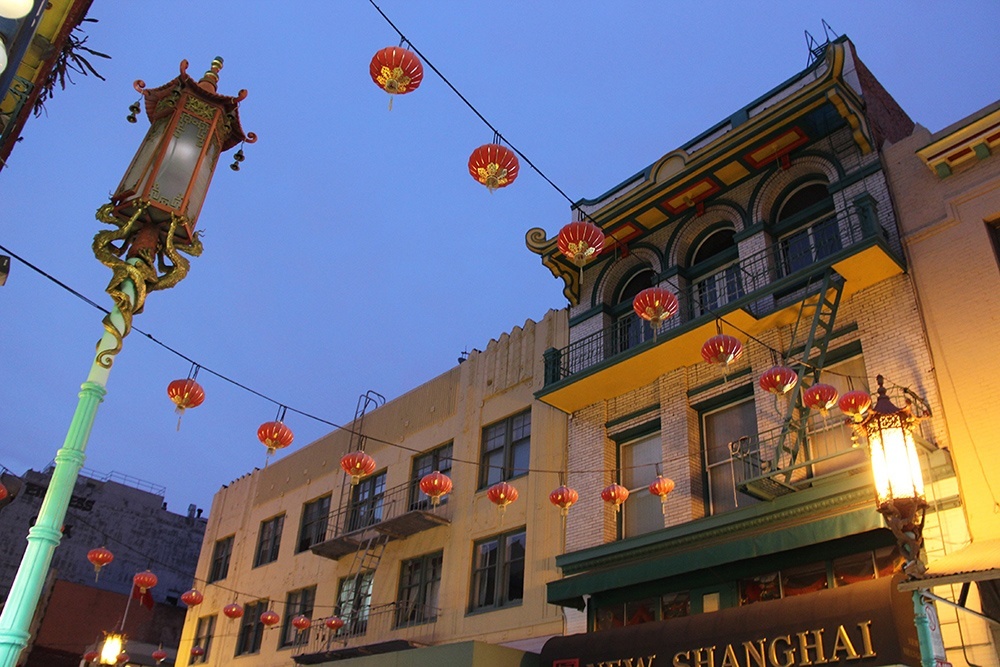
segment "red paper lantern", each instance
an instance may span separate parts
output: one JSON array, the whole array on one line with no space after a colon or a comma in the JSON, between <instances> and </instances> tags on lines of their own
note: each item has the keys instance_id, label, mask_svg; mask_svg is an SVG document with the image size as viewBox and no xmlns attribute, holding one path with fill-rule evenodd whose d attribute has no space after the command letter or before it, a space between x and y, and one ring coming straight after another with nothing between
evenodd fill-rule
<instances>
[{"instance_id":1,"label":"red paper lantern","mask_svg":"<svg viewBox=\"0 0 1000 667\"><path fill-rule=\"evenodd\" d=\"M861 390L854 390L846 393L840 398L838 405L841 411L855 422L861 422L865 413L872 407L871 395L867 391Z\"/></svg>"},{"instance_id":2,"label":"red paper lantern","mask_svg":"<svg viewBox=\"0 0 1000 667\"><path fill-rule=\"evenodd\" d=\"M116 661L119 664L124 664L130 661L130 655L123 651L117 656Z\"/></svg>"},{"instance_id":3,"label":"red paper lantern","mask_svg":"<svg viewBox=\"0 0 1000 667\"><path fill-rule=\"evenodd\" d=\"M311 620L308 616L302 615L296 615L291 619L291 623L298 631L302 631L308 629L311 625Z\"/></svg>"},{"instance_id":4,"label":"red paper lantern","mask_svg":"<svg viewBox=\"0 0 1000 667\"><path fill-rule=\"evenodd\" d=\"M0 501L4 500L9 494L9 492L5 485L4 486L1 482L0 485Z\"/></svg>"},{"instance_id":5,"label":"red paper lantern","mask_svg":"<svg viewBox=\"0 0 1000 667\"><path fill-rule=\"evenodd\" d=\"M94 565L95 575L95 581L97 581L102 568L113 561L114 557L113 553L103 546L98 548L93 549L88 552L87 557L88 561Z\"/></svg>"},{"instance_id":6,"label":"red paper lantern","mask_svg":"<svg viewBox=\"0 0 1000 667\"><path fill-rule=\"evenodd\" d=\"M148 570L136 574L133 578L134 584L138 587L141 594L145 594L150 589L156 586L158 579L156 575Z\"/></svg>"},{"instance_id":7,"label":"red paper lantern","mask_svg":"<svg viewBox=\"0 0 1000 667\"><path fill-rule=\"evenodd\" d=\"M565 485L562 485L550 493L549 497L550 503L560 508L561 516L567 516L569 508L577 501L579 496L577 491Z\"/></svg>"},{"instance_id":8,"label":"red paper lantern","mask_svg":"<svg viewBox=\"0 0 1000 667\"><path fill-rule=\"evenodd\" d=\"M264 626L270 627L275 625L280 622L280 617L277 613L272 610L267 610L260 615L260 621Z\"/></svg>"},{"instance_id":9,"label":"red paper lantern","mask_svg":"<svg viewBox=\"0 0 1000 667\"><path fill-rule=\"evenodd\" d=\"M613 504L615 513L619 511L620 507L627 499L629 495L628 489L616 483L612 483L601 492L601 497L605 502Z\"/></svg>"},{"instance_id":10,"label":"red paper lantern","mask_svg":"<svg viewBox=\"0 0 1000 667\"><path fill-rule=\"evenodd\" d=\"M741 342L735 337L721 333L710 338L703 346L701 352L703 359L708 363L725 367L737 360L743 354L743 347Z\"/></svg>"},{"instance_id":11,"label":"red paper lantern","mask_svg":"<svg viewBox=\"0 0 1000 667\"><path fill-rule=\"evenodd\" d=\"M180 379L170 382L167 389L167 393L171 400L176 406L177 411L181 413L186 409L200 406L204 402L205 394L203 389L200 384L193 379Z\"/></svg>"},{"instance_id":12,"label":"red paper lantern","mask_svg":"<svg viewBox=\"0 0 1000 667\"><path fill-rule=\"evenodd\" d=\"M204 598L203 594L196 589L190 589L181 595L180 600L190 607L198 605L202 603Z\"/></svg>"},{"instance_id":13,"label":"red paper lantern","mask_svg":"<svg viewBox=\"0 0 1000 667\"><path fill-rule=\"evenodd\" d=\"M168 657L167 652L161 648L160 648L152 652L151 657L159 664Z\"/></svg>"},{"instance_id":14,"label":"red paper lantern","mask_svg":"<svg viewBox=\"0 0 1000 667\"><path fill-rule=\"evenodd\" d=\"M98 651L89 651L83 655L83 660L88 663L95 662L99 659L100 655Z\"/></svg>"},{"instance_id":15,"label":"red paper lantern","mask_svg":"<svg viewBox=\"0 0 1000 667\"><path fill-rule=\"evenodd\" d=\"M401 47L387 47L377 52L373 57L370 64L370 74L372 79L378 86L391 95L404 94L410 93L420 86L423 76L423 67L418 57L412 52ZM392 107L392 100L390 96L390 110Z\"/></svg>"},{"instance_id":16,"label":"red paper lantern","mask_svg":"<svg viewBox=\"0 0 1000 667\"><path fill-rule=\"evenodd\" d=\"M273 455L276 450L285 448L291 445L294 439L294 435L291 429L285 425L282 421L272 421L261 424L258 429L257 436L261 443L266 446L268 455Z\"/></svg>"},{"instance_id":17,"label":"red paper lantern","mask_svg":"<svg viewBox=\"0 0 1000 667\"><path fill-rule=\"evenodd\" d=\"M640 291L633 299L633 309L640 318L648 320L654 329L658 329L662 322L676 313L679 305L676 296L668 290L660 287L652 287Z\"/></svg>"},{"instance_id":18,"label":"red paper lantern","mask_svg":"<svg viewBox=\"0 0 1000 667\"><path fill-rule=\"evenodd\" d=\"M359 482L361 478L371 474L376 469L377 465L374 459L364 451L355 451L344 455L340 462L341 467L347 474L351 476L351 484L355 485Z\"/></svg>"},{"instance_id":19,"label":"red paper lantern","mask_svg":"<svg viewBox=\"0 0 1000 667\"><path fill-rule=\"evenodd\" d=\"M675 489L675 482L668 478L658 475L656 479L650 483L649 488L650 493L660 497L661 503L661 509L664 516L666 516L667 510L666 511L667 496Z\"/></svg>"},{"instance_id":20,"label":"red paper lantern","mask_svg":"<svg viewBox=\"0 0 1000 667\"><path fill-rule=\"evenodd\" d=\"M830 408L837 404L838 396L838 390L831 385L822 383L816 383L807 389L803 396L803 401L806 406L812 409L818 409L825 416Z\"/></svg>"},{"instance_id":21,"label":"red paper lantern","mask_svg":"<svg viewBox=\"0 0 1000 667\"><path fill-rule=\"evenodd\" d=\"M479 147L472 152L468 164L470 175L478 182L486 186L491 192L511 184L517 177L519 165L516 155L509 149L499 144L491 143Z\"/></svg>"},{"instance_id":22,"label":"red paper lantern","mask_svg":"<svg viewBox=\"0 0 1000 667\"><path fill-rule=\"evenodd\" d=\"M435 471L424 476L420 481L419 485L422 492L430 497L432 506L438 506L441 497L451 492L453 484L450 478L439 471Z\"/></svg>"},{"instance_id":23,"label":"red paper lantern","mask_svg":"<svg viewBox=\"0 0 1000 667\"><path fill-rule=\"evenodd\" d=\"M786 366L778 365L772 367L763 373L759 380L759 386L764 390L779 396L787 394L795 385L798 379L797 373L792 369Z\"/></svg>"},{"instance_id":24,"label":"red paper lantern","mask_svg":"<svg viewBox=\"0 0 1000 667\"><path fill-rule=\"evenodd\" d=\"M577 267L582 267L592 259L600 254L604 248L605 236L600 227L590 222L580 221L567 224L560 230L557 240L557 246L560 252L574 263Z\"/></svg>"},{"instance_id":25,"label":"red paper lantern","mask_svg":"<svg viewBox=\"0 0 1000 667\"><path fill-rule=\"evenodd\" d=\"M231 619L237 619L242 617L244 613L244 610L242 606L234 602L225 606L223 609L223 614Z\"/></svg>"},{"instance_id":26,"label":"red paper lantern","mask_svg":"<svg viewBox=\"0 0 1000 667\"><path fill-rule=\"evenodd\" d=\"M340 618L335 616L332 616L325 619L324 622L325 627L335 632L344 626L345 622Z\"/></svg>"},{"instance_id":27,"label":"red paper lantern","mask_svg":"<svg viewBox=\"0 0 1000 667\"><path fill-rule=\"evenodd\" d=\"M505 481L501 481L488 488L487 495L488 499L497 506L500 513L504 513L507 505L517 500L518 496L517 489Z\"/></svg>"},{"instance_id":28,"label":"red paper lantern","mask_svg":"<svg viewBox=\"0 0 1000 667\"><path fill-rule=\"evenodd\" d=\"M205 649L200 646L195 645L191 649L191 653L192 657L200 657L205 655Z\"/></svg>"}]
</instances>

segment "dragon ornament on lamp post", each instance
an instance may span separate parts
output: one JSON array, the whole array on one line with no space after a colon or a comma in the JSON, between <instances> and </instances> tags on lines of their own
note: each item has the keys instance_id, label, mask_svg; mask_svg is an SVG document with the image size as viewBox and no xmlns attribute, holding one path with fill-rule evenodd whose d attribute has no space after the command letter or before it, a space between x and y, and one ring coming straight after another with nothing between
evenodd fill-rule
<instances>
[{"instance_id":1,"label":"dragon ornament on lamp post","mask_svg":"<svg viewBox=\"0 0 1000 667\"><path fill-rule=\"evenodd\" d=\"M142 81L135 82L151 126L110 202L97 210L97 219L115 228L97 233L92 246L97 259L113 271L107 291L116 305L103 320L104 331L86 381L82 385L78 404L62 447L57 453L51 480L34 526L28 531L28 544L0 618L0 667L14 667L29 638L29 629L56 546L61 539L61 530L99 404L103 399L111 366L131 328L132 317L142 311L148 292L172 288L188 274L189 260L182 254L197 257L203 249L195 225L220 155L235 146L256 141L256 136L241 129L238 106L247 94L243 89L234 98L217 93L218 73L224 62L218 57L198 82L187 74L188 61L181 61L179 76L159 88L147 89ZM135 122L141 109L139 101L130 107L129 122ZM234 157L236 166L244 160L241 149Z\"/></svg>"}]
</instances>

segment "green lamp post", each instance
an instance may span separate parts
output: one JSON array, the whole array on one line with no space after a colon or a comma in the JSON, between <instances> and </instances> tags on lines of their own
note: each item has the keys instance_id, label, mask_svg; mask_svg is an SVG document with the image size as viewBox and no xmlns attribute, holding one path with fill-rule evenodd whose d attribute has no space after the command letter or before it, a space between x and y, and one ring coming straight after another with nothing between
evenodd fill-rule
<instances>
[{"instance_id":1,"label":"green lamp post","mask_svg":"<svg viewBox=\"0 0 1000 667\"><path fill-rule=\"evenodd\" d=\"M135 81L151 125L110 202L97 210L97 219L114 227L96 234L92 247L97 258L114 273L107 289L116 307L103 319L104 331L86 381L82 385L78 404L62 448L58 451L52 476L36 521L28 534L28 544L0 618L0 667L14 667L29 638L29 629L63 524L99 404L103 399L111 366L131 328L132 316L142 310L148 292L173 287L185 277L190 265L186 255L199 256L202 248L195 225L220 155L239 144L255 142L256 135L242 131L237 107L247 94L243 89L234 98L217 93L218 73L224 63L217 57L199 82L187 74L187 61L181 61L179 76L163 86L147 90L143 81ZM134 123L141 106L135 103L127 120ZM234 166L244 158L239 150Z\"/></svg>"}]
</instances>

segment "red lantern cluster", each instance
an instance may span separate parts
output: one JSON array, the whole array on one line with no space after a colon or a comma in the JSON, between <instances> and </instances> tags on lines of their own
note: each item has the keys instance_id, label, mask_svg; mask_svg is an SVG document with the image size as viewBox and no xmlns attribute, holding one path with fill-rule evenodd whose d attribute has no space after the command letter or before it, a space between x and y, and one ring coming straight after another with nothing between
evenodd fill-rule
<instances>
[{"instance_id":1,"label":"red lantern cluster","mask_svg":"<svg viewBox=\"0 0 1000 667\"><path fill-rule=\"evenodd\" d=\"M792 368L781 365L777 365L772 367L763 373L759 380L759 386L764 390L779 396L785 395L794 388L798 378L797 374Z\"/></svg>"},{"instance_id":2,"label":"red lantern cluster","mask_svg":"<svg viewBox=\"0 0 1000 667\"><path fill-rule=\"evenodd\" d=\"M803 401L806 406L811 409L817 409L825 416L828 410L837 404L838 396L838 390L831 385L822 383L816 383L807 389L803 396Z\"/></svg>"},{"instance_id":3,"label":"red lantern cluster","mask_svg":"<svg viewBox=\"0 0 1000 667\"><path fill-rule=\"evenodd\" d=\"M658 475L656 479L649 485L649 490L651 494L659 497L661 501L661 509L664 516L668 513L666 509L667 497L675 488L675 482L668 478Z\"/></svg>"},{"instance_id":4,"label":"red lantern cluster","mask_svg":"<svg viewBox=\"0 0 1000 667\"><path fill-rule=\"evenodd\" d=\"M296 615L291 619L291 623L293 627L297 630L301 632L307 629L311 626L311 620L308 616L302 615Z\"/></svg>"},{"instance_id":5,"label":"red lantern cluster","mask_svg":"<svg viewBox=\"0 0 1000 667\"><path fill-rule=\"evenodd\" d=\"M867 391L861 390L854 390L846 393L839 399L838 406L841 411L855 422L860 424L865 414L872 406L871 396Z\"/></svg>"},{"instance_id":6,"label":"red lantern cluster","mask_svg":"<svg viewBox=\"0 0 1000 667\"><path fill-rule=\"evenodd\" d=\"M139 590L141 594L145 594L150 589L156 586L158 582L157 576L149 570L135 574L133 578L133 583Z\"/></svg>"},{"instance_id":7,"label":"red lantern cluster","mask_svg":"<svg viewBox=\"0 0 1000 667\"><path fill-rule=\"evenodd\" d=\"M336 616L327 617L324 621L324 626L328 629L335 632L337 631L345 625L345 622L340 618Z\"/></svg>"},{"instance_id":8,"label":"red lantern cluster","mask_svg":"<svg viewBox=\"0 0 1000 667\"><path fill-rule=\"evenodd\" d=\"M129 654L123 651L117 656L116 661L119 664L124 664L128 663L131 658Z\"/></svg>"},{"instance_id":9,"label":"red lantern cluster","mask_svg":"<svg viewBox=\"0 0 1000 667\"><path fill-rule=\"evenodd\" d=\"M267 610L260 615L259 619L262 624L268 627L273 626L280 622L280 617L277 613L272 610Z\"/></svg>"},{"instance_id":10,"label":"red lantern cluster","mask_svg":"<svg viewBox=\"0 0 1000 667\"><path fill-rule=\"evenodd\" d=\"M360 450L343 455L340 464L342 468L351 478L351 485L357 485L361 478L371 474L376 469L377 465L374 459L365 452Z\"/></svg>"},{"instance_id":11,"label":"red lantern cluster","mask_svg":"<svg viewBox=\"0 0 1000 667\"><path fill-rule=\"evenodd\" d=\"M702 348L701 353L704 360L708 363L720 366L724 368L741 357L743 350L742 343L735 337L725 334L720 333L706 341Z\"/></svg>"},{"instance_id":12,"label":"red lantern cluster","mask_svg":"<svg viewBox=\"0 0 1000 667\"><path fill-rule=\"evenodd\" d=\"M621 505L626 501L629 496L629 492L627 488L616 483L612 483L601 492L601 497L605 502L613 505L616 513L619 511Z\"/></svg>"},{"instance_id":13,"label":"red lantern cluster","mask_svg":"<svg viewBox=\"0 0 1000 667\"><path fill-rule=\"evenodd\" d=\"M491 192L509 185L516 179L519 168L519 163L516 155L509 149L499 144L491 143L480 146L474 150L469 159L468 164L470 175L478 182L486 186Z\"/></svg>"},{"instance_id":14,"label":"red lantern cluster","mask_svg":"<svg viewBox=\"0 0 1000 667\"><path fill-rule=\"evenodd\" d=\"M582 267L592 259L600 254L604 247L605 235L599 226L589 222L580 221L567 224L560 230L557 240L558 250L578 267Z\"/></svg>"},{"instance_id":15,"label":"red lantern cluster","mask_svg":"<svg viewBox=\"0 0 1000 667\"><path fill-rule=\"evenodd\" d=\"M230 619L237 619L242 617L244 613L244 610L242 606L234 602L225 606L223 609L223 614Z\"/></svg>"},{"instance_id":16,"label":"red lantern cluster","mask_svg":"<svg viewBox=\"0 0 1000 667\"><path fill-rule=\"evenodd\" d=\"M268 455L273 455L276 450L285 448L291 445L294 439L294 435L291 429L285 425L282 421L272 421L261 424L258 430L257 435L259 440L267 449Z\"/></svg>"},{"instance_id":17,"label":"red lantern cluster","mask_svg":"<svg viewBox=\"0 0 1000 667\"><path fill-rule=\"evenodd\" d=\"M507 506L518 499L518 490L504 480L489 487L487 494L488 499L497 506L500 513L504 513Z\"/></svg>"},{"instance_id":18,"label":"red lantern cluster","mask_svg":"<svg viewBox=\"0 0 1000 667\"><path fill-rule=\"evenodd\" d=\"M435 471L424 476L420 481L419 486L421 491L431 499L431 504L435 507L439 504L441 497L451 492L453 484L450 478L439 471Z\"/></svg>"},{"instance_id":19,"label":"red lantern cluster","mask_svg":"<svg viewBox=\"0 0 1000 667\"><path fill-rule=\"evenodd\" d=\"M181 413L186 409L200 406L205 401L205 393L201 385L193 379L180 379L170 382L167 389L168 396L175 405L178 412Z\"/></svg>"},{"instance_id":20,"label":"red lantern cluster","mask_svg":"<svg viewBox=\"0 0 1000 667\"><path fill-rule=\"evenodd\" d=\"M196 589L190 589L181 595L180 600L190 607L196 606L202 603L204 599L204 597L202 593Z\"/></svg>"},{"instance_id":21,"label":"red lantern cluster","mask_svg":"<svg viewBox=\"0 0 1000 667\"><path fill-rule=\"evenodd\" d=\"M387 47L375 53L370 63L370 75L375 84L391 95L404 94L410 93L419 87L423 77L423 67L418 57L412 52L401 47ZM390 110L392 107L392 98L390 98Z\"/></svg>"},{"instance_id":22,"label":"red lantern cluster","mask_svg":"<svg viewBox=\"0 0 1000 667\"><path fill-rule=\"evenodd\" d=\"M550 493L549 499L552 504L560 508L560 512L563 517L567 516L569 508L576 503L579 497L578 492L566 485L562 485Z\"/></svg>"},{"instance_id":23,"label":"red lantern cluster","mask_svg":"<svg viewBox=\"0 0 1000 667\"><path fill-rule=\"evenodd\" d=\"M196 645L192 647L190 652L192 657L201 657L205 655L205 649L200 646Z\"/></svg>"},{"instance_id":24,"label":"red lantern cluster","mask_svg":"<svg viewBox=\"0 0 1000 667\"><path fill-rule=\"evenodd\" d=\"M159 648L152 652L151 656L157 664L159 664L168 657L167 652L161 648Z\"/></svg>"},{"instance_id":25,"label":"red lantern cluster","mask_svg":"<svg viewBox=\"0 0 1000 667\"><path fill-rule=\"evenodd\" d=\"M99 659L100 655L98 651L89 651L83 655L83 660L88 663L95 662Z\"/></svg>"},{"instance_id":26,"label":"red lantern cluster","mask_svg":"<svg viewBox=\"0 0 1000 667\"><path fill-rule=\"evenodd\" d=\"M641 318L648 321L654 329L658 329L663 321L675 314L678 310L678 301L675 295L667 289L656 287L650 287L639 292L633 299L633 310Z\"/></svg>"},{"instance_id":27,"label":"red lantern cluster","mask_svg":"<svg viewBox=\"0 0 1000 667\"><path fill-rule=\"evenodd\" d=\"M93 564L95 572L95 582L98 580L99 574L102 568L112 562L114 558L113 553L103 546L98 548L93 549L88 552L87 557L88 561Z\"/></svg>"}]
</instances>

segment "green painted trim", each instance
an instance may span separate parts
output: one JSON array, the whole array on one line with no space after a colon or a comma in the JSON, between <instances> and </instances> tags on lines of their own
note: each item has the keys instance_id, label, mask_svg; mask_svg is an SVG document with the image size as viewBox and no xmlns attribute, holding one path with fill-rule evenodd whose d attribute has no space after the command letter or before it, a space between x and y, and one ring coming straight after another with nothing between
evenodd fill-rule
<instances>
[{"instance_id":1,"label":"green painted trim","mask_svg":"<svg viewBox=\"0 0 1000 667\"><path fill-rule=\"evenodd\" d=\"M739 243L765 230L765 226L763 222L758 223L747 227L743 230L737 233L734 239L737 243Z\"/></svg>"},{"instance_id":2,"label":"green painted trim","mask_svg":"<svg viewBox=\"0 0 1000 667\"><path fill-rule=\"evenodd\" d=\"M616 418L605 423L605 429L613 428L616 425L626 422L652 412L658 411L660 408L660 403L656 403L649 406L627 414L621 417Z\"/></svg>"},{"instance_id":3,"label":"green painted trim","mask_svg":"<svg viewBox=\"0 0 1000 667\"><path fill-rule=\"evenodd\" d=\"M696 411L708 410L732 401L747 397L753 394L752 383L736 388L706 401L692 406ZM731 381L739 379L752 373L752 369L748 367L739 370L724 377L720 377L688 390L685 395L690 398Z\"/></svg>"},{"instance_id":4,"label":"green painted trim","mask_svg":"<svg viewBox=\"0 0 1000 667\"><path fill-rule=\"evenodd\" d=\"M988 158L991 154L990 150L986 143L980 143L972 147L978 159L981 160Z\"/></svg>"},{"instance_id":5,"label":"green painted trim","mask_svg":"<svg viewBox=\"0 0 1000 667\"><path fill-rule=\"evenodd\" d=\"M575 601L578 597L661 580L667 572L675 576L756 557L775 554L882 528L882 519L875 509L868 475L854 475L841 478L767 502L720 515L709 517L644 535L558 556L555 563L568 577L548 584L548 602L558 604Z\"/></svg>"},{"instance_id":6,"label":"green painted trim","mask_svg":"<svg viewBox=\"0 0 1000 667\"><path fill-rule=\"evenodd\" d=\"M866 178L871 175L882 171L882 166L880 162L874 162L869 165L856 170L844 176L836 182L828 185L828 189L831 194L838 192Z\"/></svg>"},{"instance_id":7,"label":"green painted trim","mask_svg":"<svg viewBox=\"0 0 1000 667\"><path fill-rule=\"evenodd\" d=\"M947 163L942 162L935 165L934 167L937 174L942 179L952 175L952 171L950 167Z\"/></svg>"},{"instance_id":8,"label":"green painted trim","mask_svg":"<svg viewBox=\"0 0 1000 667\"><path fill-rule=\"evenodd\" d=\"M686 227L689 222L695 217L695 211L689 211L682 215L667 241L664 250L664 257L668 258L675 254L674 251L677 245L681 230Z\"/></svg>"},{"instance_id":9,"label":"green painted trim","mask_svg":"<svg viewBox=\"0 0 1000 667\"><path fill-rule=\"evenodd\" d=\"M657 418L615 434L609 434L608 437L614 441L617 445L621 445L633 440L658 432L661 428L661 421L658 416Z\"/></svg>"},{"instance_id":10,"label":"green painted trim","mask_svg":"<svg viewBox=\"0 0 1000 667\"><path fill-rule=\"evenodd\" d=\"M669 281L676 277L680 276L680 267L677 265L671 265L658 276L657 278L659 282ZM676 280L672 282L676 284Z\"/></svg>"},{"instance_id":11,"label":"green painted trim","mask_svg":"<svg viewBox=\"0 0 1000 667\"><path fill-rule=\"evenodd\" d=\"M574 316L570 317L568 321L568 325L570 328L595 316L609 313L609 307L605 304L602 303Z\"/></svg>"}]
</instances>

